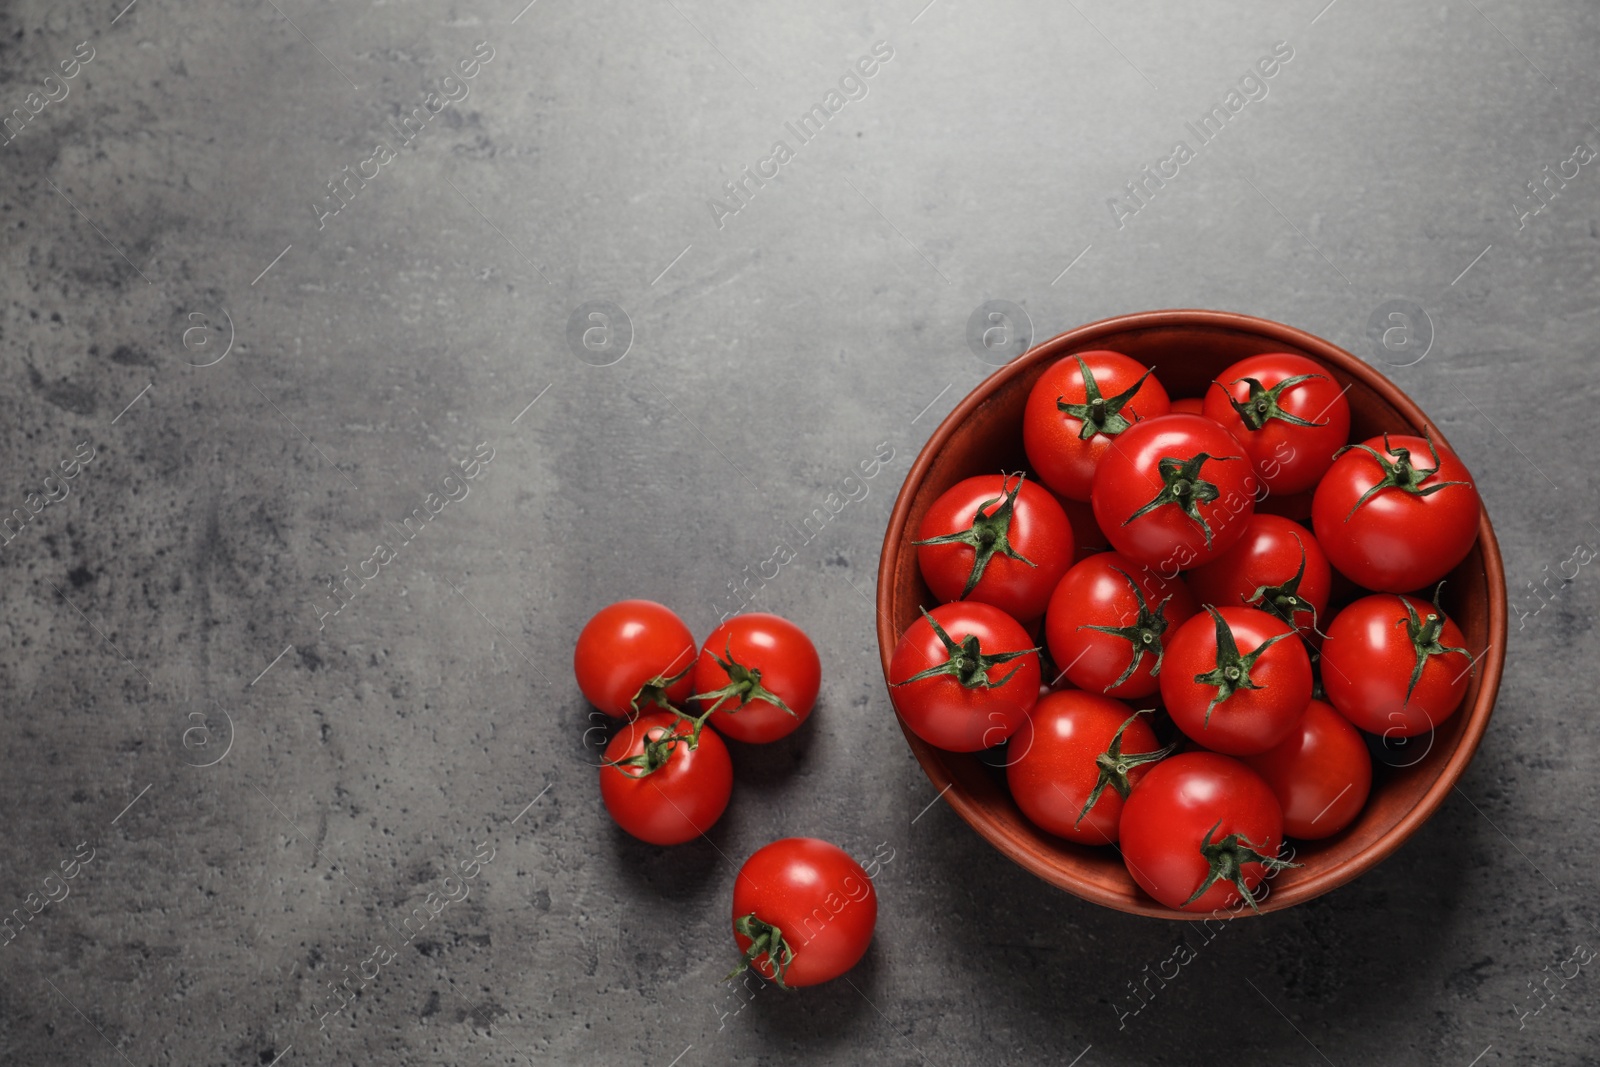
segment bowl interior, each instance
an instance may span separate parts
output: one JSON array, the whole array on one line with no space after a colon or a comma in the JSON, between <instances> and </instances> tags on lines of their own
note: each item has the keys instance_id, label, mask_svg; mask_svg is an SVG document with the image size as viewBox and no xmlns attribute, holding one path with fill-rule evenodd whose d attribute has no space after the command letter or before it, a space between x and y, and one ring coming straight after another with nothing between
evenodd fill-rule
<instances>
[{"instance_id":1,"label":"bowl interior","mask_svg":"<svg viewBox=\"0 0 1600 1067\"><path fill-rule=\"evenodd\" d=\"M1287 326L1224 312L1150 312L1082 327L1031 350L981 383L935 432L909 473L891 519L880 570L879 638L885 673L897 637L933 599L921 578L911 540L926 511L940 494L965 477L1027 467L1021 434L1022 411L1034 382L1057 358L1094 348L1112 348L1151 366L1173 397L1201 396L1212 378L1241 357L1271 351L1292 351L1317 360L1348 393L1354 441L1388 432L1429 433L1441 444L1446 439L1396 386L1343 350ZM1491 712L1504 649L1506 628L1504 583L1497 546L1485 514L1477 545L1445 582L1443 606L1461 628L1477 662L1463 706L1429 737L1415 739L1402 767L1375 766L1372 795L1359 819L1337 836L1314 842L1293 841L1299 866L1279 873L1261 910L1278 910L1332 889L1379 862L1434 811L1472 756ZM1172 918L1206 918L1164 908L1139 891L1116 851L1066 842L1032 826L1012 801L1001 772L972 755L951 753L928 746L907 729L906 738L936 788L951 787L945 797L970 825L1008 856L1047 881L1087 899L1127 912Z\"/></svg>"}]
</instances>

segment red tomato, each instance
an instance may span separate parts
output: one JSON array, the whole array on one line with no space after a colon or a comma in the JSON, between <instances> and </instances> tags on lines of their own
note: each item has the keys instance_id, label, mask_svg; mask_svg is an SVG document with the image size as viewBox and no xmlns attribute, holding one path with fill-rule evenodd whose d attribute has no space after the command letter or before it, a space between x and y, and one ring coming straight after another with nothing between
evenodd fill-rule
<instances>
[{"instance_id":1,"label":"red tomato","mask_svg":"<svg viewBox=\"0 0 1600 1067\"><path fill-rule=\"evenodd\" d=\"M820 688L821 662L813 644L798 626L774 614L746 613L729 618L708 637L694 669L694 698L708 710L710 721L724 735L743 742L769 743L791 733L811 714Z\"/></svg>"},{"instance_id":2,"label":"red tomato","mask_svg":"<svg viewBox=\"0 0 1600 1067\"><path fill-rule=\"evenodd\" d=\"M637 838L658 845L680 844L704 833L719 819L730 800L733 768L725 745L713 730L703 727L695 744L692 724L667 711L643 715L623 726L605 749L606 765L599 770L601 795L606 808L618 825Z\"/></svg>"},{"instance_id":3,"label":"red tomato","mask_svg":"<svg viewBox=\"0 0 1600 1067\"><path fill-rule=\"evenodd\" d=\"M1056 584L1074 558L1074 538L1067 515L1051 493L1018 475L1013 485L1010 475L979 476L963 480L937 498L921 522L916 543L920 570L934 596L945 602L964 599L993 605L1023 621L1041 616Z\"/></svg>"},{"instance_id":4,"label":"red tomato","mask_svg":"<svg viewBox=\"0 0 1600 1067\"><path fill-rule=\"evenodd\" d=\"M676 613L656 602L636 599L620 601L603 608L590 619L579 634L574 653L574 669L581 692L596 708L616 718L627 718L652 705L665 708L669 703L682 706L692 691L687 669L692 664L695 650L693 635Z\"/></svg>"},{"instance_id":5,"label":"red tomato","mask_svg":"<svg viewBox=\"0 0 1600 1067\"><path fill-rule=\"evenodd\" d=\"M1310 840L1328 837L1344 829L1361 813L1372 783L1372 762L1365 742L1355 728L1326 701L1311 700L1297 728L1282 743L1267 751L1243 760L1266 780L1283 809L1285 834L1292 837Z\"/></svg>"},{"instance_id":6,"label":"red tomato","mask_svg":"<svg viewBox=\"0 0 1600 1067\"><path fill-rule=\"evenodd\" d=\"M1182 580L1167 580L1119 554L1107 551L1074 564L1055 589L1046 616L1045 635L1052 659L1069 681L1081 689L1126 700L1153 695L1159 687L1158 676L1168 635L1195 614L1199 606Z\"/></svg>"},{"instance_id":7,"label":"red tomato","mask_svg":"<svg viewBox=\"0 0 1600 1067\"><path fill-rule=\"evenodd\" d=\"M1347 606L1334 618L1323 645L1321 662L1323 686L1334 706L1358 728L1386 737L1408 737L1427 732L1447 720L1459 707L1467 690L1473 658L1460 628L1436 605L1412 596L1384 594L1365 597Z\"/></svg>"},{"instance_id":8,"label":"red tomato","mask_svg":"<svg viewBox=\"0 0 1600 1067\"><path fill-rule=\"evenodd\" d=\"M1041 678L1038 651L1020 624L998 609L986 604L959 602L936 607L906 628L891 658L889 676L892 702L905 723L921 740L948 751L973 752L999 745L1018 728L1038 699Z\"/></svg>"},{"instance_id":9,"label":"red tomato","mask_svg":"<svg viewBox=\"0 0 1600 1067\"><path fill-rule=\"evenodd\" d=\"M1292 628L1282 620L1257 609L1245 607L1215 608L1207 605L1205 615L1197 615L1179 628L1167 647L1167 663L1160 679L1163 703L1174 722L1189 738L1214 751L1238 756L1260 753L1280 743L1292 732L1311 699L1313 679L1308 654Z\"/></svg>"},{"instance_id":10,"label":"red tomato","mask_svg":"<svg viewBox=\"0 0 1600 1067\"><path fill-rule=\"evenodd\" d=\"M1343 391L1321 364L1305 356L1283 352L1253 355L1230 366L1213 382L1204 399L1204 414L1223 425L1243 444L1265 486L1273 493L1291 494L1311 489L1328 469L1336 452L1349 442L1350 412Z\"/></svg>"},{"instance_id":11,"label":"red tomato","mask_svg":"<svg viewBox=\"0 0 1600 1067\"><path fill-rule=\"evenodd\" d=\"M1237 760L1207 752L1190 752L1171 757L1152 767L1125 802L1121 822L1121 851L1130 874L1147 893L1166 906L1187 911L1216 911L1247 901L1252 908L1266 895L1253 892L1270 871L1293 865L1277 858L1282 838L1282 811L1269 786L1258 774Z\"/></svg>"},{"instance_id":12,"label":"red tomato","mask_svg":"<svg viewBox=\"0 0 1600 1067\"><path fill-rule=\"evenodd\" d=\"M1075 691L1060 691L1043 695L1011 741L1011 752L1021 753L1009 762L1006 774L1013 798L1029 820L1047 832L1086 844L1116 843L1124 799L1155 762L1171 754L1173 748L1162 749L1148 723L1126 705L1106 697Z\"/></svg>"},{"instance_id":13,"label":"red tomato","mask_svg":"<svg viewBox=\"0 0 1600 1067\"><path fill-rule=\"evenodd\" d=\"M1095 554L1109 550L1109 542L1095 520L1092 507L1086 502L1057 498L1068 517L1073 532L1076 562Z\"/></svg>"},{"instance_id":14,"label":"red tomato","mask_svg":"<svg viewBox=\"0 0 1600 1067\"><path fill-rule=\"evenodd\" d=\"M1177 414L1144 420L1120 435L1097 468L1091 500L1098 522L1116 550L1137 561L1155 566L1165 575L1207 562L1239 540L1253 511L1258 481L1240 443L1214 421L1200 416Z\"/></svg>"},{"instance_id":15,"label":"red tomato","mask_svg":"<svg viewBox=\"0 0 1600 1067\"><path fill-rule=\"evenodd\" d=\"M1317 538L1332 565L1362 587L1383 592L1401 592L1428 587L1443 578L1462 561L1475 543L1482 504L1465 465L1447 448L1439 449L1428 439L1405 435L1383 435L1343 450L1320 483L1314 494L1312 516ZM1425 456L1432 465L1419 467L1416 459Z\"/></svg>"},{"instance_id":16,"label":"red tomato","mask_svg":"<svg viewBox=\"0 0 1600 1067\"><path fill-rule=\"evenodd\" d=\"M745 862L736 877L732 910L734 935L745 960L734 974L752 965L762 976L784 988L816 985L844 974L864 956L874 932L878 906L875 887L863 868L843 850L823 840L808 838L784 838L762 847Z\"/></svg>"},{"instance_id":17,"label":"red tomato","mask_svg":"<svg viewBox=\"0 0 1600 1067\"><path fill-rule=\"evenodd\" d=\"M1311 532L1282 516L1258 513L1251 518L1240 541L1208 564L1192 571L1185 577L1198 601L1219 606L1255 606L1294 625L1302 631L1317 629L1319 617L1327 610L1332 573L1323 552Z\"/></svg>"},{"instance_id":18,"label":"red tomato","mask_svg":"<svg viewBox=\"0 0 1600 1067\"><path fill-rule=\"evenodd\" d=\"M1186 397L1184 398L1176 398L1171 400L1169 413L1182 413L1200 415L1204 414L1204 401L1200 398Z\"/></svg>"},{"instance_id":19,"label":"red tomato","mask_svg":"<svg viewBox=\"0 0 1600 1067\"><path fill-rule=\"evenodd\" d=\"M1166 414L1170 405L1166 392L1148 368L1119 352L1094 350L1063 358L1043 372L1030 393L1023 416L1023 439L1028 460L1044 484L1063 496L1077 501L1089 501L1095 470L1114 438L1138 421Z\"/></svg>"}]
</instances>

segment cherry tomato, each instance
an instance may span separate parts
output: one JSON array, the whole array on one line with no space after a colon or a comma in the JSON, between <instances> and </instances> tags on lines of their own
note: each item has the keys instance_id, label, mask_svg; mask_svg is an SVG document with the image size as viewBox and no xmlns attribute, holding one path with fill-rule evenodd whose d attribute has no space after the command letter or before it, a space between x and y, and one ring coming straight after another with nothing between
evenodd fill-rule
<instances>
[{"instance_id":1,"label":"cherry tomato","mask_svg":"<svg viewBox=\"0 0 1600 1067\"><path fill-rule=\"evenodd\" d=\"M1200 398L1186 397L1184 398L1175 398L1171 400L1169 413L1182 413L1200 415L1204 415L1204 401Z\"/></svg>"},{"instance_id":2,"label":"cherry tomato","mask_svg":"<svg viewBox=\"0 0 1600 1067\"><path fill-rule=\"evenodd\" d=\"M1331 703L1358 728L1387 738L1416 736L1436 727L1456 712L1466 694L1473 659L1461 630L1437 605L1412 596L1381 594L1362 598L1345 607L1332 621L1321 653L1322 681Z\"/></svg>"},{"instance_id":3,"label":"cherry tomato","mask_svg":"<svg viewBox=\"0 0 1600 1067\"><path fill-rule=\"evenodd\" d=\"M1074 564L1055 589L1046 615L1045 635L1052 659L1073 686L1124 700L1153 695L1159 687L1158 676L1169 635L1198 611L1194 596L1181 580L1169 580L1117 553L1105 552Z\"/></svg>"},{"instance_id":4,"label":"cherry tomato","mask_svg":"<svg viewBox=\"0 0 1600 1067\"><path fill-rule=\"evenodd\" d=\"M1240 541L1211 562L1190 572L1185 578L1198 601L1219 606L1253 605L1305 631L1315 630L1328 604L1331 581L1330 567L1314 536L1305 528L1281 516L1258 513L1251 518Z\"/></svg>"},{"instance_id":5,"label":"cherry tomato","mask_svg":"<svg viewBox=\"0 0 1600 1067\"><path fill-rule=\"evenodd\" d=\"M746 613L729 618L708 637L693 671L695 697L710 714L709 720L723 734L738 741L754 743L772 742L793 732L811 714L820 688L821 662L813 643L797 625L774 614Z\"/></svg>"},{"instance_id":6,"label":"cherry tomato","mask_svg":"<svg viewBox=\"0 0 1600 1067\"><path fill-rule=\"evenodd\" d=\"M1476 541L1481 505L1469 472L1453 452L1419 436L1386 435L1346 448L1317 486L1311 512L1317 537L1332 566L1366 589L1384 592L1402 592L1434 585L1464 559Z\"/></svg>"},{"instance_id":7,"label":"cherry tomato","mask_svg":"<svg viewBox=\"0 0 1600 1067\"><path fill-rule=\"evenodd\" d=\"M1189 737L1212 751L1239 756L1261 753L1280 743L1292 732L1312 697L1312 673L1306 648L1286 622L1257 609L1245 607L1207 607L1204 615L1198 614L1180 627L1169 643L1160 682L1163 702L1174 723Z\"/></svg>"},{"instance_id":8,"label":"cherry tomato","mask_svg":"<svg viewBox=\"0 0 1600 1067\"><path fill-rule=\"evenodd\" d=\"M1328 703L1313 698L1295 730L1275 748L1243 760L1266 780L1283 809L1284 831L1288 836L1309 840L1328 837L1344 829L1360 814L1370 790L1372 779L1372 762L1366 743L1357 730Z\"/></svg>"},{"instance_id":9,"label":"cherry tomato","mask_svg":"<svg viewBox=\"0 0 1600 1067\"><path fill-rule=\"evenodd\" d=\"M581 692L596 708L616 718L628 718L651 706L682 705L693 689L686 668L692 664L696 645L691 633L677 614L657 602L635 599L616 602L598 611L581 630L574 650L574 669Z\"/></svg>"},{"instance_id":10,"label":"cherry tomato","mask_svg":"<svg viewBox=\"0 0 1600 1067\"><path fill-rule=\"evenodd\" d=\"M967 600L994 605L1019 620L1031 620L1043 614L1054 587L1074 558L1074 539L1068 516L1050 492L1016 474L966 478L939 496L920 523L917 545L920 570L932 593L941 601Z\"/></svg>"},{"instance_id":11,"label":"cherry tomato","mask_svg":"<svg viewBox=\"0 0 1600 1067\"><path fill-rule=\"evenodd\" d=\"M1253 908L1264 895L1254 892L1270 871L1293 865L1277 858L1282 840L1282 814L1277 800L1262 777L1238 760L1207 752L1189 752L1170 757L1150 769L1125 802L1120 823L1121 851L1130 874L1148 894L1166 906L1187 911L1215 911L1246 902Z\"/></svg>"},{"instance_id":12,"label":"cherry tomato","mask_svg":"<svg viewBox=\"0 0 1600 1067\"><path fill-rule=\"evenodd\" d=\"M1171 754L1172 748L1162 749L1143 714L1114 699L1078 691L1059 691L1043 695L1011 741L1012 758L1006 770L1012 796L1028 819L1047 832L1086 844L1116 843L1124 799L1154 763Z\"/></svg>"},{"instance_id":13,"label":"cherry tomato","mask_svg":"<svg viewBox=\"0 0 1600 1067\"><path fill-rule=\"evenodd\" d=\"M1273 493L1291 494L1311 489L1332 464L1335 453L1349 442L1350 411L1342 389L1321 364L1303 355L1281 352L1250 356L1228 367L1212 384L1204 399L1204 414L1223 425L1243 444L1265 486Z\"/></svg>"},{"instance_id":14,"label":"cherry tomato","mask_svg":"<svg viewBox=\"0 0 1600 1067\"><path fill-rule=\"evenodd\" d=\"M1115 437L1139 421L1168 413L1169 397L1150 369L1121 353L1096 349L1065 357L1048 368L1034 384L1023 415L1024 447L1030 463L1044 484L1063 496L1078 501L1089 501L1095 470Z\"/></svg>"},{"instance_id":15,"label":"cherry tomato","mask_svg":"<svg viewBox=\"0 0 1600 1067\"><path fill-rule=\"evenodd\" d=\"M784 838L762 847L743 863L735 882L732 908L734 936L748 966L785 988L815 985L840 976L853 967L867 951L874 931L878 907L876 889L863 867L836 845L813 838Z\"/></svg>"},{"instance_id":16,"label":"cherry tomato","mask_svg":"<svg viewBox=\"0 0 1600 1067\"><path fill-rule=\"evenodd\" d=\"M706 832L721 816L729 802L732 786L732 765L726 746L713 730L703 727L694 743L693 724L669 712L653 712L625 724L607 746L600 772L600 791L606 808L618 825L637 838L658 845L680 844Z\"/></svg>"},{"instance_id":17,"label":"cherry tomato","mask_svg":"<svg viewBox=\"0 0 1600 1067\"><path fill-rule=\"evenodd\" d=\"M1109 542L1094 517L1092 506L1088 503L1057 497L1067 515L1073 532L1075 552L1074 563L1092 555L1109 550Z\"/></svg>"},{"instance_id":18,"label":"cherry tomato","mask_svg":"<svg viewBox=\"0 0 1600 1067\"><path fill-rule=\"evenodd\" d=\"M998 609L986 604L960 602L938 606L906 628L891 658L889 677L892 702L907 726L923 741L948 751L971 752L996 746L1009 737L1023 721L1038 699L1041 678L1038 651L1021 625Z\"/></svg>"},{"instance_id":19,"label":"cherry tomato","mask_svg":"<svg viewBox=\"0 0 1600 1067\"><path fill-rule=\"evenodd\" d=\"M1097 520L1116 550L1137 561L1156 566L1164 575L1209 561L1239 540L1253 511L1259 482L1241 444L1216 422L1200 416L1179 414L1146 419L1121 434L1097 468L1091 500Z\"/></svg>"}]
</instances>

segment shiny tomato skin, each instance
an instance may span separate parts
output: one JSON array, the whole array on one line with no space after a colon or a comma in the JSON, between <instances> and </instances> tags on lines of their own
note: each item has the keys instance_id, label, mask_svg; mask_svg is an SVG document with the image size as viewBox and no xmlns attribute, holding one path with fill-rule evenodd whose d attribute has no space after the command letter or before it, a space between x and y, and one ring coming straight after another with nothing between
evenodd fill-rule
<instances>
[{"instance_id":1,"label":"shiny tomato skin","mask_svg":"<svg viewBox=\"0 0 1600 1067\"><path fill-rule=\"evenodd\" d=\"M961 599L990 604L1024 622L1042 615L1057 582L1074 559L1074 538L1070 520L1053 494L1033 481L1005 475L986 475L965 479L940 495L923 518L916 537L918 541L969 529L980 509L992 516L1002 505L1008 491L1017 489L1007 537L1010 547L1030 562L1014 559L997 552L989 558L982 575L970 593L962 597L977 555L973 546L959 543L916 546L920 570L933 595L943 603Z\"/></svg>"},{"instance_id":2,"label":"shiny tomato skin","mask_svg":"<svg viewBox=\"0 0 1600 1067\"><path fill-rule=\"evenodd\" d=\"M1280 352L1252 355L1228 367L1214 380L1204 399L1204 415L1220 423L1243 444L1266 488L1276 494L1292 494L1312 489L1333 462L1334 453L1349 442L1350 410L1341 387L1321 364L1303 355ZM1314 376L1281 389L1276 405L1283 413L1321 425L1300 426L1275 417L1266 419L1258 429L1252 429L1230 402L1230 397L1242 403L1249 400L1250 387L1246 379L1253 379L1269 390L1294 377Z\"/></svg>"},{"instance_id":3,"label":"shiny tomato skin","mask_svg":"<svg viewBox=\"0 0 1600 1067\"><path fill-rule=\"evenodd\" d=\"M801 628L781 616L753 611L730 617L708 636L693 672L693 690L696 695L707 694L728 685L730 677L717 661L731 654L737 664L760 671L760 683L783 701L794 714L764 699L753 699L741 706L737 698L726 701L707 720L725 736L745 743L766 743L780 739L796 730L812 712L821 684L821 662L814 645ZM702 699L703 708L713 702Z\"/></svg>"},{"instance_id":4,"label":"shiny tomato skin","mask_svg":"<svg viewBox=\"0 0 1600 1067\"><path fill-rule=\"evenodd\" d=\"M657 677L667 678L680 672L692 662L696 646L692 634L677 613L658 603L643 599L622 600L599 610L581 629L574 651L574 670L580 689L591 704L616 719L633 717L631 703L642 685ZM681 708L692 692L692 679L687 675L667 689L668 698Z\"/></svg>"},{"instance_id":5,"label":"shiny tomato skin","mask_svg":"<svg viewBox=\"0 0 1600 1067\"><path fill-rule=\"evenodd\" d=\"M1259 689L1238 689L1214 707L1207 722L1207 708L1218 689L1195 679L1218 668L1218 651L1215 622L1208 612L1200 612L1182 626L1170 642L1160 680L1163 703L1178 728L1192 740L1210 750L1233 756L1254 755L1276 746L1292 732L1312 697L1313 676L1306 648L1286 622L1249 606L1216 608L1230 630L1239 653L1247 656L1273 637L1289 634L1266 649L1249 670L1250 679Z\"/></svg>"},{"instance_id":6,"label":"shiny tomato skin","mask_svg":"<svg viewBox=\"0 0 1600 1067\"><path fill-rule=\"evenodd\" d=\"M809 987L836 978L851 969L869 949L879 908L875 887L863 867L839 847L815 838L784 838L764 846L744 862L735 881L732 909L734 923L747 914L780 929L794 954L783 975L786 986ZM751 964L768 981L775 977L772 962L764 953ZM748 950L752 940L736 929L733 934L741 952Z\"/></svg>"},{"instance_id":7,"label":"shiny tomato skin","mask_svg":"<svg viewBox=\"0 0 1600 1067\"><path fill-rule=\"evenodd\" d=\"M605 749L606 765L600 768L600 790L605 807L620 827L632 835L651 844L668 845L684 843L708 831L725 811L732 792L732 765L726 746L712 728L703 728L696 748L690 748L687 738L693 727L667 711L644 714L622 726ZM653 740L674 731L681 738L663 764L648 774L639 774L639 769L609 765L641 754L646 738Z\"/></svg>"},{"instance_id":8,"label":"shiny tomato skin","mask_svg":"<svg viewBox=\"0 0 1600 1067\"><path fill-rule=\"evenodd\" d=\"M1421 735L1448 720L1461 706L1471 679L1470 656L1457 652L1429 655L1409 701L1406 694L1416 662L1416 649L1408 634L1409 615L1403 606L1408 601L1421 620L1438 613L1444 622L1438 643L1445 648L1466 648L1465 637L1456 623L1432 604L1414 596L1375 593L1347 605L1329 624L1321 658L1322 681L1330 702L1356 727L1381 737L1400 738Z\"/></svg>"},{"instance_id":9,"label":"shiny tomato skin","mask_svg":"<svg viewBox=\"0 0 1600 1067\"><path fill-rule=\"evenodd\" d=\"M1095 759L1106 752L1118 730L1136 711L1128 704L1095 694L1068 690L1044 694L1011 740L1007 777L1012 796L1027 819L1045 831L1084 844L1098 845L1117 842L1123 798L1109 783L1080 823L1079 816L1101 776ZM1158 752L1161 746L1144 715L1130 723L1122 735L1121 752L1127 754ZM1132 767L1126 777L1134 788L1154 764Z\"/></svg>"},{"instance_id":10,"label":"shiny tomato skin","mask_svg":"<svg viewBox=\"0 0 1600 1067\"><path fill-rule=\"evenodd\" d=\"M1171 399L1169 413L1182 413L1200 415L1204 415L1204 402L1202 398L1187 397Z\"/></svg>"},{"instance_id":11,"label":"shiny tomato skin","mask_svg":"<svg viewBox=\"0 0 1600 1067\"><path fill-rule=\"evenodd\" d=\"M1216 422L1200 415L1171 414L1142 421L1119 435L1097 468L1091 500L1097 520L1115 550L1165 574L1207 563L1240 539L1254 508L1259 482L1243 446ZM1192 461L1202 453L1210 457L1198 466L1198 478L1217 489L1215 499L1195 502L1194 510L1210 530L1209 544L1204 528L1176 502L1165 503L1138 517L1133 517L1162 493L1168 482L1160 475L1161 460Z\"/></svg>"},{"instance_id":12,"label":"shiny tomato skin","mask_svg":"<svg viewBox=\"0 0 1600 1067\"><path fill-rule=\"evenodd\" d=\"M1061 411L1057 405L1059 398L1078 405L1086 402L1085 382L1076 358L1070 354L1050 366L1039 378L1030 393L1023 415L1023 444L1030 464L1044 484L1063 496L1076 501L1089 501L1095 470L1115 436L1097 432L1087 441L1078 439L1084 420ZM1111 398L1133 387L1148 368L1124 354L1108 350L1094 350L1077 353L1088 367L1103 398ZM1129 424L1168 413L1168 394L1152 373L1120 411Z\"/></svg>"},{"instance_id":13,"label":"shiny tomato skin","mask_svg":"<svg viewBox=\"0 0 1600 1067\"><path fill-rule=\"evenodd\" d=\"M1121 851L1130 874L1146 893L1168 907L1194 912L1218 910L1243 903L1235 887L1227 880L1220 880L1190 904L1183 903L1205 882L1210 868L1200 849L1208 840L1214 844L1231 833L1241 834L1261 855L1275 857L1283 839L1283 817L1278 801L1262 777L1239 760L1213 753L1199 751L1178 754L1154 765L1125 802L1120 823ZM1246 886L1254 891L1267 874L1264 864L1251 862L1241 865Z\"/></svg>"},{"instance_id":14,"label":"shiny tomato skin","mask_svg":"<svg viewBox=\"0 0 1600 1067\"><path fill-rule=\"evenodd\" d=\"M1104 552L1078 562L1063 576L1051 598L1045 621L1045 636L1053 662L1071 684L1083 690L1120 699L1136 699L1156 694L1159 686L1154 653L1145 653L1127 680L1116 685L1136 653L1131 639L1087 628L1097 626L1126 627L1136 623L1140 606L1129 579L1137 586L1149 613L1166 621L1166 628L1158 638L1164 646L1180 626L1199 610L1191 589L1175 577L1168 579L1116 552Z\"/></svg>"},{"instance_id":15,"label":"shiny tomato skin","mask_svg":"<svg viewBox=\"0 0 1600 1067\"><path fill-rule=\"evenodd\" d=\"M1332 836L1351 824L1361 812L1371 788L1373 769L1367 745L1357 730L1326 701L1312 699L1296 729L1278 745L1264 753L1244 758L1244 762L1264 778L1283 808L1284 832L1289 837L1311 840Z\"/></svg>"},{"instance_id":16,"label":"shiny tomato skin","mask_svg":"<svg viewBox=\"0 0 1600 1067\"><path fill-rule=\"evenodd\" d=\"M1399 593L1433 586L1466 557L1476 540L1481 510L1480 497L1464 464L1450 449L1435 442L1440 460L1438 471L1419 483L1422 490L1447 482L1461 482L1420 497L1394 486L1385 487L1361 504L1359 499L1383 478L1384 470L1376 458L1356 447L1337 458L1316 488L1312 506L1313 528L1332 566L1368 590ZM1390 434L1388 447L1409 449L1411 466L1421 469L1434 465L1424 437ZM1362 442L1392 461L1381 436Z\"/></svg>"},{"instance_id":17,"label":"shiny tomato skin","mask_svg":"<svg viewBox=\"0 0 1600 1067\"><path fill-rule=\"evenodd\" d=\"M940 675L902 684L917 674L952 657L926 618L918 617L902 635L890 660L891 701L909 729L925 742L947 751L972 752L994 747L1009 738L1025 719L1039 697L1041 672L1037 650L987 668L988 687L966 688L952 675ZM983 656L1037 649L1019 622L991 605L957 602L936 607L929 613L959 646L968 635L976 635Z\"/></svg>"},{"instance_id":18,"label":"shiny tomato skin","mask_svg":"<svg viewBox=\"0 0 1600 1067\"><path fill-rule=\"evenodd\" d=\"M1257 513L1251 518L1240 541L1210 563L1189 572L1185 579L1199 602L1220 606L1259 606L1250 599L1263 587L1278 587L1293 580L1304 562L1304 569L1296 595L1303 607L1283 606L1297 627L1305 632L1327 612L1332 577L1329 565L1312 532L1279 515Z\"/></svg>"}]
</instances>

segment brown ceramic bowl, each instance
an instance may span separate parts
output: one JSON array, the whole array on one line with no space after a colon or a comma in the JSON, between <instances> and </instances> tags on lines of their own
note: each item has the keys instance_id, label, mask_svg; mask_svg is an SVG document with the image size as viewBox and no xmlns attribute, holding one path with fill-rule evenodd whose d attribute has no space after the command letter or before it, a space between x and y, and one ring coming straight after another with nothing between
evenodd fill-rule
<instances>
[{"instance_id":1,"label":"brown ceramic bowl","mask_svg":"<svg viewBox=\"0 0 1600 1067\"><path fill-rule=\"evenodd\" d=\"M988 377L944 420L922 450L904 482L889 522L879 568L878 638L885 677L899 636L918 616L918 603L934 603L920 575L912 540L925 512L940 494L965 477L1026 467L1021 431L1023 407L1034 383L1049 365L1072 352L1109 347L1150 365L1173 397L1200 396L1214 376L1243 356L1272 351L1296 352L1318 361L1348 392L1354 441L1389 432L1428 433L1442 445L1447 438L1399 388L1369 366L1333 344L1291 327L1246 315L1204 310L1170 310L1131 314L1079 327L1034 348ZM1383 861L1435 812L1471 760L1489 721L1501 675L1507 632L1507 607L1501 556L1486 512L1475 548L1446 580L1444 606L1461 628L1478 662L1462 707L1435 731L1424 755L1405 757L1406 767L1375 766L1372 793L1359 819L1334 838L1295 844L1298 866L1276 875L1261 911L1281 910L1330 891ZM1048 834L1029 823L1009 795L1003 773L973 755L945 752L921 741L901 723L907 741L930 781L965 821L1009 858L1041 878L1084 899L1129 913L1165 918L1204 919L1160 905L1137 888L1114 849L1079 846Z\"/></svg>"}]
</instances>

